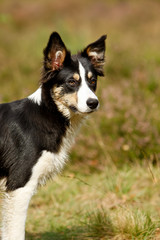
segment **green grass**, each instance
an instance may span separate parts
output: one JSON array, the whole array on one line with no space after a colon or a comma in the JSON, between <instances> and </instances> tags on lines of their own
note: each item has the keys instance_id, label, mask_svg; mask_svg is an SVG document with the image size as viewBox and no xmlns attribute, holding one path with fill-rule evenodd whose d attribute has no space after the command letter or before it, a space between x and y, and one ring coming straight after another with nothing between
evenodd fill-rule
<instances>
[{"instance_id":1,"label":"green grass","mask_svg":"<svg viewBox=\"0 0 160 240\"><path fill-rule=\"evenodd\" d=\"M60 240L87 239L138 240L160 239L160 209L159 205L160 199L159 191L160 175L160 86L159 75L160 53L159 48L160 30L160 17L159 12L160 2L147 0L137 1L103 0L61 1L1 0L0 5L0 102L6 102L25 97L37 89L41 71L42 53L51 32L55 30L61 34L67 46L74 53L107 32L105 77L99 79L97 94L101 103L101 107L99 111L93 114L82 128L70 155L71 160L61 177L57 177L54 182L48 183L46 187L40 189L31 202L28 215L26 230L28 240Z\"/></svg>"},{"instance_id":2,"label":"green grass","mask_svg":"<svg viewBox=\"0 0 160 240\"><path fill-rule=\"evenodd\" d=\"M158 239L158 235L160 226L160 222L159 218L160 212L159 203L160 199L159 192L159 168L140 166L135 166L125 167L120 170L113 168L105 168L100 173L86 174L70 174L65 171L63 176L56 178L54 184L50 183L45 187L40 189L39 193L32 199L29 211L26 229L28 233L28 239L56 239L127 239L125 240L134 239Z\"/></svg>"},{"instance_id":3,"label":"green grass","mask_svg":"<svg viewBox=\"0 0 160 240\"><path fill-rule=\"evenodd\" d=\"M127 208L120 208L111 216L105 211L104 210L100 210L93 214L89 217L89 221L87 225L87 230L88 230L87 234L90 239L137 239L142 240L149 239L153 239L157 230L160 225L160 221L153 221L150 214L147 214L138 209L134 210L134 211Z\"/></svg>"}]
</instances>

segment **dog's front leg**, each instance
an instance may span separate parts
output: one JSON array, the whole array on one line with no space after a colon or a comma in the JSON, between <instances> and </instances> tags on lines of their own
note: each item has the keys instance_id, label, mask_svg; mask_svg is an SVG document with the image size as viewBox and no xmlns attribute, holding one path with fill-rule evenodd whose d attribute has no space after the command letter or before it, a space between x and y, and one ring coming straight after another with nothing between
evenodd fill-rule
<instances>
[{"instance_id":1,"label":"dog's front leg","mask_svg":"<svg viewBox=\"0 0 160 240\"><path fill-rule=\"evenodd\" d=\"M27 187L20 188L14 191L10 192L6 194L3 200L2 207L2 240L24 240L25 238L25 224L29 202L34 192L34 189L30 187L26 186Z\"/></svg>"}]
</instances>

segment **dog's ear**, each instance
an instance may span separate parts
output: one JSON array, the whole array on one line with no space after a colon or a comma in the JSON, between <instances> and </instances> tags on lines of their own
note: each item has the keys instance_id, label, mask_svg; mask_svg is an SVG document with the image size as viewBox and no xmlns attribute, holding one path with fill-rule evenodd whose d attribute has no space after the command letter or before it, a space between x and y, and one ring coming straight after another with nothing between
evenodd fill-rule
<instances>
[{"instance_id":1,"label":"dog's ear","mask_svg":"<svg viewBox=\"0 0 160 240\"><path fill-rule=\"evenodd\" d=\"M87 57L89 58L91 62L94 67L94 68L99 76L104 76L103 68L105 61L105 41L107 37L107 35L104 35L101 37L96 41L88 45L82 52L82 56Z\"/></svg>"},{"instance_id":2,"label":"dog's ear","mask_svg":"<svg viewBox=\"0 0 160 240\"><path fill-rule=\"evenodd\" d=\"M63 64L65 60L67 54L70 54L62 40L60 36L57 32L53 32L50 37L47 45L45 49L44 50L44 66L46 70L50 71L60 70L63 66Z\"/></svg>"}]
</instances>

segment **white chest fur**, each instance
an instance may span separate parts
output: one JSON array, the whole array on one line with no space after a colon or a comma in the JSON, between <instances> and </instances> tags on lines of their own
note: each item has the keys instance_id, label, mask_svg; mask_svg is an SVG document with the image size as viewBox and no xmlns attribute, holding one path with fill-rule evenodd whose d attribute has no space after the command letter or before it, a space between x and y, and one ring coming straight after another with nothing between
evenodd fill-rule
<instances>
[{"instance_id":1,"label":"white chest fur","mask_svg":"<svg viewBox=\"0 0 160 240\"><path fill-rule=\"evenodd\" d=\"M61 171L66 162L68 158L68 153L70 149L74 142L75 136L76 133L80 126L82 121L82 117L78 116L76 116L71 122L71 126L69 127L65 136L62 141L62 143L60 149L58 153L52 153L45 150L43 151L41 156L38 160L32 171L32 175L27 185L31 185L37 187L37 185L41 185L45 184L46 180L55 176L55 174L56 174Z\"/></svg>"}]
</instances>

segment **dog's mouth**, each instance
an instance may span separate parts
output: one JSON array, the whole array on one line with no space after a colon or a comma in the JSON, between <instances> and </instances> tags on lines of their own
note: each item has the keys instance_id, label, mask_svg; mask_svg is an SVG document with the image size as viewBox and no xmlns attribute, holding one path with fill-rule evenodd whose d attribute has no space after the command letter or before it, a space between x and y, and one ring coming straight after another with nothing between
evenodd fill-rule
<instances>
[{"instance_id":1,"label":"dog's mouth","mask_svg":"<svg viewBox=\"0 0 160 240\"><path fill-rule=\"evenodd\" d=\"M75 106L71 105L70 107L69 105L70 110L74 112L74 113L78 112L78 110Z\"/></svg>"},{"instance_id":2,"label":"dog's mouth","mask_svg":"<svg viewBox=\"0 0 160 240\"><path fill-rule=\"evenodd\" d=\"M78 110L78 108L72 105L70 106L69 107L69 108L72 112L80 114L86 114L84 115L92 113L98 110L98 108L94 109L88 109L87 111L83 112Z\"/></svg>"}]
</instances>

